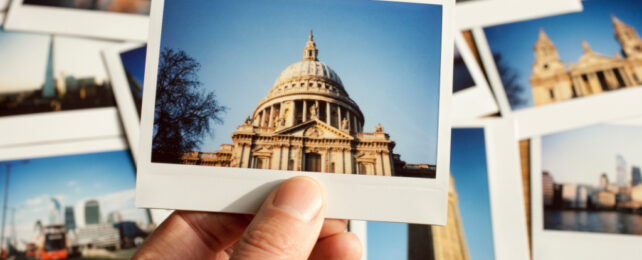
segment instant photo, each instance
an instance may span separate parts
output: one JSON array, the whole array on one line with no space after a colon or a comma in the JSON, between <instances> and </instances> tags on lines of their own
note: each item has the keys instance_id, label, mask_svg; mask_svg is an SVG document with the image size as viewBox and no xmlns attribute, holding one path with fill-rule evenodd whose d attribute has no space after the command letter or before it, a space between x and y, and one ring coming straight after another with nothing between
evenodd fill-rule
<instances>
[{"instance_id":1,"label":"instant photo","mask_svg":"<svg viewBox=\"0 0 642 260\"><path fill-rule=\"evenodd\" d=\"M0 153L0 166L5 176L1 188L4 195L3 220L5 232L3 251L8 257L76 258L119 259L129 259L156 226L152 221L147 210L134 207L135 185L135 169L128 150L112 150L99 152L79 153L48 156L29 156L5 147ZM32 146L31 153L37 153L49 149L39 146ZM58 151L67 150L74 143L66 143L66 148L60 149L62 145L58 144ZM21 158L6 160L7 156ZM20 151L28 151L22 147Z\"/></svg>"},{"instance_id":2,"label":"instant photo","mask_svg":"<svg viewBox=\"0 0 642 260\"><path fill-rule=\"evenodd\" d=\"M445 194L447 166L442 157L445 119L442 115L451 91L452 74L447 64L452 64L452 40L445 30L448 7L439 2L419 3L372 1L253 1L248 2L226 1L159 2L159 15L152 18L156 24L147 57L148 67L142 114L142 164L169 169L168 165L209 172L212 178L224 178L224 173L242 172L256 176L271 175L274 180L302 173L321 178L338 179L345 177L356 179L375 177L379 180L400 178L401 182L420 179L443 184ZM162 176L143 169L143 173L148 179ZM141 183L143 188L154 186L153 182Z\"/></svg>"}]
</instances>

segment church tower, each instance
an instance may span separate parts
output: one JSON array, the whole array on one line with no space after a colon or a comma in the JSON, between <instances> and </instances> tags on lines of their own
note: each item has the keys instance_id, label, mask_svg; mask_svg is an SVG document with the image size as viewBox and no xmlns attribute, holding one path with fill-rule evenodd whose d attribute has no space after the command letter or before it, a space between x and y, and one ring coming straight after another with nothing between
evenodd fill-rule
<instances>
[{"instance_id":1,"label":"church tower","mask_svg":"<svg viewBox=\"0 0 642 260\"><path fill-rule=\"evenodd\" d=\"M636 85L642 84L642 40L633 27L628 25L624 23L616 17L612 15L612 19L614 26L615 37L620 44L622 49L621 51L624 57L630 62L633 73L633 77Z\"/></svg>"},{"instance_id":2,"label":"church tower","mask_svg":"<svg viewBox=\"0 0 642 260\"><path fill-rule=\"evenodd\" d=\"M572 85L564 64L560 59L558 52L555 46L543 29L540 29L539 35L534 47L535 59L530 79L535 106L555 102L561 100L568 99L573 97Z\"/></svg>"}]
</instances>

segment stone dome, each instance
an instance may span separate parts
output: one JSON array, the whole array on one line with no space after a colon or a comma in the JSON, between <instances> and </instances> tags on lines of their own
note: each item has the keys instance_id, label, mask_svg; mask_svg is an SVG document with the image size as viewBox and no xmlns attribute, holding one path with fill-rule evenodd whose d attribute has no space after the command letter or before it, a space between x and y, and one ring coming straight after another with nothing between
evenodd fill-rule
<instances>
[{"instance_id":1,"label":"stone dome","mask_svg":"<svg viewBox=\"0 0 642 260\"><path fill-rule=\"evenodd\" d=\"M348 95L338 74L327 65L317 59L318 51L311 32L303 52L303 59L287 67L278 77L269 93L258 104L251 117L255 126L272 128L289 127L314 119L319 120L338 129L346 128L350 131L355 132L360 130L364 122L363 115L358 106Z\"/></svg>"}]
</instances>

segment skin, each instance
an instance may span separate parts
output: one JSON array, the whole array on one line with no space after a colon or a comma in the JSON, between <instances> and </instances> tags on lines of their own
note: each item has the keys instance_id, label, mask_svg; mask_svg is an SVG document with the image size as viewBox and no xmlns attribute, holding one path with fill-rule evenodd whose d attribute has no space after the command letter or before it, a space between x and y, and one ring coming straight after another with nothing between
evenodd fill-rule
<instances>
[{"instance_id":1,"label":"skin","mask_svg":"<svg viewBox=\"0 0 642 260\"><path fill-rule=\"evenodd\" d=\"M361 258L361 244L355 235L346 231L347 220L325 219L326 201L322 186L311 177L295 177L284 182L268 196L255 216L232 214L182 211L176 211L161 224L134 255L133 259L302 259L339 259L356 260Z\"/></svg>"}]
</instances>

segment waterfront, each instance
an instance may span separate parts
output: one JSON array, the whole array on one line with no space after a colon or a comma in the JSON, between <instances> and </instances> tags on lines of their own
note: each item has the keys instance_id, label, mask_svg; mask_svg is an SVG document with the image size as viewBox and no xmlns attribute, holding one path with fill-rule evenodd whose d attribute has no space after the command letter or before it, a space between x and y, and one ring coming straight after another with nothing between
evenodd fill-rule
<instances>
[{"instance_id":1,"label":"waterfront","mask_svg":"<svg viewBox=\"0 0 642 260\"><path fill-rule=\"evenodd\" d=\"M544 229L592 232L642 235L642 215L630 213L611 211L585 211L563 210L554 210L544 209Z\"/></svg>"}]
</instances>

